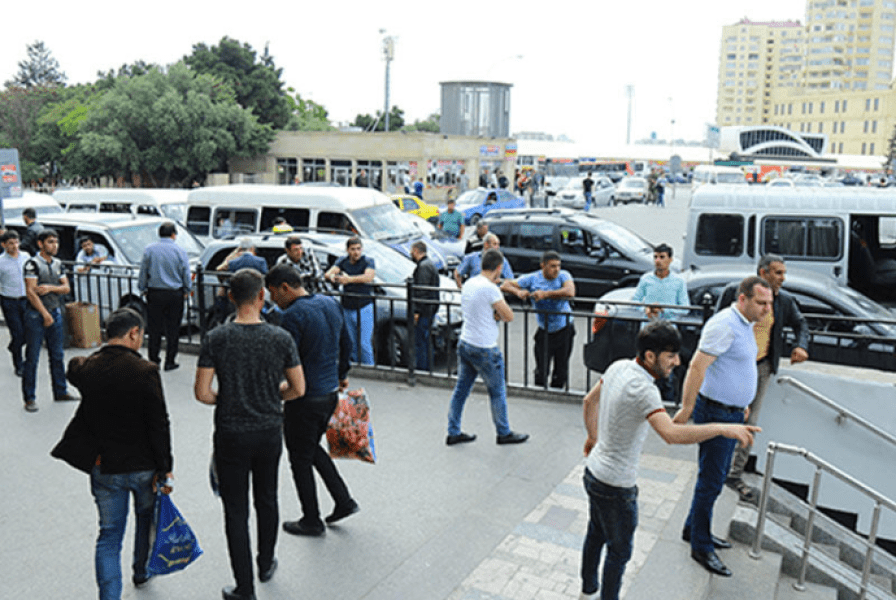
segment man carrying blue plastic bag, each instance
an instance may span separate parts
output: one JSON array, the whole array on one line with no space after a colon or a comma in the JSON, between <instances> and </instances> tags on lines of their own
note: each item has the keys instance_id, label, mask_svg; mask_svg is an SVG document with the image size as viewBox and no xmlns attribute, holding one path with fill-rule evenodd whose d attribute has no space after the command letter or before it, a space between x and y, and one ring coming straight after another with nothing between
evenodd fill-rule
<instances>
[{"instance_id":1,"label":"man carrying blue plastic bag","mask_svg":"<svg viewBox=\"0 0 896 600\"><path fill-rule=\"evenodd\" d=\"M122 308L112 313L105 322L108 343L89 357L73 357L68 366L67 378L82 393L82 400L62 439L51 454L90 474L91 491L97 505L100 529L96 544L95 567L100 600L119 600L122 594L121 547L127 521L129 498L133 495L136 524L132 582L139 588L151 578L147 569L156 483L166 495L172 489L165 484L171 476L172 462L169 419L162 389L158 365L142 358L139 352L143 342L144 324L141 315L132 309Z\"/></svg>"}]
</instances>

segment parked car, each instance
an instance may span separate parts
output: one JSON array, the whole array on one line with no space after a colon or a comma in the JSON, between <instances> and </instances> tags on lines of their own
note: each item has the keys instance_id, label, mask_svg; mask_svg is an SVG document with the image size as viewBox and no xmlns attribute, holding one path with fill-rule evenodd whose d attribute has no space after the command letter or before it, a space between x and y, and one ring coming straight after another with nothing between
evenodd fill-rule
<instances>
[{"instance_id":1,"label":"parked car","mask_svg":"<svg viewBox=\"0 0 896 600\"><path fill-rule=\"evenodd\" d=\"M75 213L60 213L40 216L38 221L45 227L54 229L59 236L59 248L57 258L63 261L74 261L80 249L80 240L85 237L92 239L96 245L102 245L113 260L85 273L70 273L70 282L76 300L98 304L101 318L119 307L130 306L143 312L144 303L137 289L137 277L144 250L149 245L159 240L158 231L161 224L170 220L157 217L139 217L129 214ZM186 251L191 261L191 266L195 266L203 249L202 243L181 225L175 221L177 234L176 243ZM22 234L26 224L20 219L10 219L6 226ZM188 315L185 310L185 323L190 323L196 315Z\"/></svg>"},{"instance_id":2,"label":"parked car","mask_svg":"<svg viewBox=\"0 0 896 600\"><path fill-rule=\"evenodd\" d=\"M792 179L784 177L778 177L768 182L767 185L770 187L794 187L794 182Z\"/></svg>"},{"instance_id":3,"label":"parked car","mask_svg":"<svg viewBox=\"0 0 896 600\"><path fill-rule=\"evenodd\" d=\"M386 245L371 239L363 239L363 253L375 260L376 268L374 288L376 294L374 327L376 360L380 364L405 365L408 345L413 343L408 336L406 281L412 276L415 264L400 253ZM289 235L299 235L307 252L312 251L325 271L346 253L345 244L349 236L339 234L319 233L273 234L254 234L247 237L255 244L257 255L265 259L271 268L284 252L284 240ZM453 279L440 275L440 287L445 288L440 297L441 305L433 320L431 336L436 353L443 356L453 348L453 343L458 339L462 322L459 291ZM210 242L199 259L204 271L211 272L240 244L238 239L224 239ZM210 310L214 299L210 289L205 295L206 310ZM213 286L215 282L206 282Z\"/></svg>"},{"instance_id":4,"label":"parked car","mask_svg":"<svg viewBox=\"0 0 896 600\"><path fill-rule=\"evenodd\" d=\"M841 286L833 279L814 272L790 268L782 289L793 295L801 311L806 317L810 332L809 356L812 361L896 371L896 325L879 321L896 320L896 314L855 290ZM696 307L680 320L679 328L683 338L683 357L690 357L695 350L704 320L703 306L709 307L707 314L715 313L719 299L726 286L756 273L750 269L726 265L683 272L691 305ZM598 331L603 351L612 346L611 359L634 356L635 340L645 313L640 306L611 305L613 302L631 301L634 289L612 290L600 299L595 308L602 315L636 320L617 322ZM786 339L784 356L788 356L794 341L793 331L785 330ZM849 319L867 319L875 322L858 322Z\"/></svg>"},{"instance_id":5,"label":"parked car","mask_svg":"<svg viewBox=\"0 0 896 600\"><path fill-rule=\"evenodd\" d=\"M533 272L539 269L542 254L549 249L561 254L562 267L572 275L576 285L577 297L597 298L613 288L636 285L642 273L653 269L653 246L635 233L611 221L585 212L554 208L547 209L503 210L491 212L488 220L489 230L500 238L502 251L517 275ZM672 267L678 269L677 260Z\"/></svg>"},{"instance_id":6,"label":"parked car","mask_svg":"<svg viewBox=\"0 0 896 600\"><path fill-rule=\"evenodd\" d=\"M822 176L812 173L802 173L804 174L799 174L793 177L793 182L794 186L805 187L821 187L825 181L820 177Z\"/></svg>"},{"instance_id":7,"label":"parked car","mask_svg":"<svg viewBox=\"0 0 896 600\"><path fill-rule=\"evenodd\" d=\"M855 176L856 175L848 174L839 180L843 185L848 186L861 186L865 185L865 181L860 178Z\"/></svg>"},{"instance_id":8,"label":"parked car","mask_svg":"<svg viewBox=\"0 0 896 600\"><path fill-rule=\"evenodd\" d=\"M470 190L460 195L456 201L456 210L463 213L466 225L475 225L482 218L493 210L498 209L524 208L526 204L524 198L503 189L485 188L479 188L474 190ZM489 200L490 194L495 194L495 198ZM446 206L442 206L439 210L445 210Z\"/></svg>"},{"instance_id":9,"label":"parked car","mask_svg":"<svg viewBox=\"0 0 896 600\"><path fill-rule=\"evenodd\" d=\"M577 177L571 179L564 188L557 193L552 206L584 210L585 202L583 184L585 177ZM594 183L592 190L592 207L599 206L610 206L613 202L616 189L610 178L602 176L593 179Z\"/></svg>"},{"instance_id":10,"label":"parked car","mask_svg":"<svg viewBox=\"0 0 896 600\"><path fill-rule=\"evenodd\" d=\"M438 207L427 203L413 195L401 194L395 194L390 197L394 204L401 210L406 213L413 214L433 223L438 223L439 211Z\"/></svg>"},{"instance_id":11,"label":"parked car","mask_svg":"<svg viewBox=\"0 0 896 600\"><path fill-rule=\"evenodd\" d=\"M649 188L647 179L640 177L626 177L617 185L613 204L615 204L635 202L646 204L648 200L648 192Z\"/></svg>"},{"instance_id":12,"label":"parked car","mask_svg":"<svg viewBox=\"0 0 896 600\"><path fill-rule=\"evenodd\" d=\"M2 198L2 218L4 223L21 219L22 211L26 208L34 208L38 219L41 220L43 216L59 214L64 212L64 208L50 195L29 190L25 190L20 198Z\"/></svg>"},{"instance_id":13,"label":"parked car","mask_svg":"<svg viewBox=\"0 0 896 600\"><path fill-rule=\"evenodd\" d=\"M129 213L137 215L147 215L164 217L185 224L186 220L188 190L182 189L134 188L71 188L58 190L53 193L53 198L65 207L65 212L78 212Z\"/></svg>"}]
</instances>

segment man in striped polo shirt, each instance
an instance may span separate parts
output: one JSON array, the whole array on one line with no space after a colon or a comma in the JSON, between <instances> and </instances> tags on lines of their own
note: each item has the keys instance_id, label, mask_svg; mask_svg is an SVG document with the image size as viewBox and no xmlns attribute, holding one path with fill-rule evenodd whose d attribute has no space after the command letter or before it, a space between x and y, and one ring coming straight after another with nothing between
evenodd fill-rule
<instances>
[{"instance_id":1,"label":"man in striped polo shirt","mask_svg":"<svg viewBox=\"0 0 896 600\"><path fill-rule=\"evenodd\" d=\"M672 420L683 425L693 415L695 424L711 422L745 423L745 411L755 396L757 377L756 357L758 350L752 326L769 312L772 304L772 293L768 283L760 277L750 276L740 283L736 303L720 311L705 323L695 355L689 366L682 393L682 407ZM732 573L717 556L715 548L730 548L730 543L711 535L710 528L714 503L722 490L731 462L736 440L717 437L699 443L699 469L690 511L682 535L682 539L691 543L691 557L713 574L728 577Z\"/></svg>"}]
</instances>

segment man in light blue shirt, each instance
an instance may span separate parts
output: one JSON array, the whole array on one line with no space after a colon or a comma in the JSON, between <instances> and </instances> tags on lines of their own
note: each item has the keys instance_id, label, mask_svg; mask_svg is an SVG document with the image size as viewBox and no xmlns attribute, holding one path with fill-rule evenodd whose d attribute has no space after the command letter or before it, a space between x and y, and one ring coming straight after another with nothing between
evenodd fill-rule
<instances>
[{"instance_id":1,"label":"man in light blue shirt","mask_svg":"<svg viewBox=\"0 0 896 600\"><path fill-rule=\"evenodd\" d=\"M483 253L489 249L500 249L500 240L497 235L488 232L483 238L483 247L482 251L474 252L465 256L461 264L455 272L455 277L458 287L462 287L463 283L481 272L481 261ZM500 278L497 283L501 287L504 281L512 280L514 276L512 269L508 261L505 256Z\"/></svg>"},{"instance_id":2,"label":"man in light blue shirt","mask_svg":"<svg viewBox=\"0 0 896 600\"><path fill-rule=\"evenodd\" d=\"M772 293L768 283L760 277L752 276L739 283L737 303L720 311L705 323L695 355L689 366L682 393L682 405L672 421L685 425L693 412L694 424L713 422L744 424L745 411L755 395L757 376L756 358L757 346L752 325L767 315L772 305ZM722 489L731 464L736 441L728 438L716 437L699 443L699 469L691 506L682 535L683 540L691 543L691 557L713 574L729 577L731 572L714 552L719 548L731 548L730 543L711 535L710 526L714 504Z\"/></svg>"},{"instance_id":3,"label":"man in light blue shirt","mask_svg":"<svg viewBox=\"0 0 896 600\"><path fill-rule=\"evenodd\" d=\"M11 338L8 348L11 354L16 375L22 377L24 361L22 350L25 343L25 313L27 302L23 272L24 264L31 258L29 254L20 248L20 241L18 233L12 229L0 236L0 244L4 249L4 253L0 257L0 307Z\"/></svg>"},{"instance_id":4,"label":"man in light blue shirt","mask_svg":"<svg viewBox=\"0 0 896 600\"><path fill-rule=\"evenodd\" d=\"M147 331L149 338L148 351L149 359L157 364L161 364L160 355L162 333L166 338L166 356L164 371L170 371L180 367L176 360L179 343L179 330L183 316L184 302L191 288L191 276L189 258L185 250L176 243L177 230L174 222L164 222L159 229L160 241L150 245L144 251L138 278L138 290L146 296L147 310Z\"/></svg>"},{"instance_id":5,"label":"man in light blue shirt","mask_svg":"<svg viewBox=\"0 0 896 600\"><path fill-rule=\"evenodd\" d=\"M438 228L442 230L454 239L462 239L465 227L464 226L465 219L464 214L455 209L456 203L454 199L448 199L446 211L439 216Z\"/></svg>"},{"instance_id":6,"label":"man in light blue shirt","mask_svg":"<svg viewBox=\"0 0 896 600\"><path fill-rule=\"evenodd\" d=\"M632 299L635 302L641 302L645 304L644 309L647 316L650 320L661 319L670 320L682 317L687 314L687 309L662 308L657 305L668 305L689 306L689 300L686 285L683 279L679 276L670 272L673 253L672 248L666 244L661 244L655 247L653 255L655 271L646 273L641 278ZM669 403L675 403L677 398L674 370L668 377L658 378L656 384L660 391L663 401ZM685 357L685 361L690 357Z\"/></svg>"},{"instance_id":7,"label":"man in light blue shirt","mask_svg":"<svg viewBox=\"0 0 896 600\"><path fill-rule=\"evenodd\" d=\"M534 376L535 385L545 386L551 373L551 363L553 362L553 372L550 382L551 387L565 388L567 383L569 362L575 333L569 300L575 296L575 285L569 272L561 269L561 257L556 251L547 251L542 255L541 269L515 280L506 281L502 289L514 294L522 300L531 299L537 311L536 316L538 327L535 336L535 358L536 368Z\"/></svg>"}]
</instances>

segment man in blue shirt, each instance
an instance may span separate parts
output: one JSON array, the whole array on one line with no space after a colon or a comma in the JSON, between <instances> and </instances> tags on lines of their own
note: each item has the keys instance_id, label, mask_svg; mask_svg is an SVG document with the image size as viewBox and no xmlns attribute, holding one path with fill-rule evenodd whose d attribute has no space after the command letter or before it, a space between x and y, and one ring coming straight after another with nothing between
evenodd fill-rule
<instances>
[{"instance_id":1,"label":"man in blue shirt","mask_svg":"<svg viewBox=\"0 0 896 600\"><path fill-rule=\"evenodd\" d=\"M23 272L24 264L31 258L29 254L20 248L20 242L18 233L12 229L0 236L0 243L5 251L0 257L0 308L9 331L10 341L8 348L11 354L16 375L22 377L24 363L22 350L25 344L25 313L28 302L26 296Z\"/></svg>"},{"instance_id":2,"label":"man in blue shirt","mask_svg":"<svg viewBox=\"0 0 896 600\"><path fill-rule=\"evenodd\" d=\"M148 352L150 361L160 364L161 337L164 332L167 344L164 371L170 371L180 367L176 360L179 347L179 331L183 315L184 302L192 286L189 259L185 250L176 243L177 230L173 222L167 221L159 227L160 241L150 245L144 251L138 278L138 290L146 296L147 310L147 330L149 338Z\"/></svg>"},{"instance_id":3,"label":"man in blue shirt","mask_svg":"<svg viewBox=\"0 0 896 600\"><path fill-rule=\"evenodd\" d=\"M669 320L678 318L687 314L687 309L662 308L658 305L671 305L686 306L690 304L685 282L681 277L670 272L673 253L672 248L666 244L661 244L655 247L653 255L655 271L646 273L642 276L631 301L645 303L644 309L648 318L652 320L660 319ZM668 377L658 378L656 384L660 391L664 402L674 403L676 399L675 375L674 370ZM689 357L684 357L686 362Z\"/></svg>"},{"instance_id":4,"label":"man in blue shirt","mask_svg":"<svg viewBox=\"0 0 896 600\"><path fill-rule=\"evenodd\" d=\"M339 259L325 274L325 279L337 285L343 285L342 306L343 312L352 342L351 360L358 361L362 364L372 365L374 361L372 342L374 320L373 289L371 285L375 278L375 264L374 259L364 256L361 238L353 237L346 241L347 255Z\"/></svg>"},{"instance_id":5,"label":"man in blue shirt","mask_svg":"<svg viewBox=\"0 0 896 600\"><path fill-rule=\"evenodd\" d=\"M320 439L326 433L328 422L337 405L338 391L347 387L351 341L341 310L334 298L323 295L309 295L305 289L303 279L297 270L287 265L277 265L267 274L265 282L272 300L283 310L281 325L295 340L306 375L305 395L284 406L284 433L294 479L302 509L303 517L296 521L287 521L282 525L285 531L294 535L321 536L326 529L320 515L312 467L317 470L335 503L334 511L325 519L329 525L358 512L359 508L328 454L320 447Z\"/></svg>"},{"instance_id":6,"label":"man in blue shirt","mask_svg":"<svg viewBox=\"0 0 896 600\"><path fill-rule=\"evenodd\" d=\"M454 239L462 239L464 231L464 215L455 209L456 203L454 199L448 199L446 211L440 214L439 218L438 227Z\"/></svg>"},{"instance_id":7,"label":"man in blue shirt","mask_svg":"<svg viewBox=\"0 0 896 600\"><path fill-rule=\"evenodd\" d=\"M542 255L541 270L524 276L515 281L505 282L505 289L523 300L531 299L537 311L538 330L535 335L535 356L536 368L534 378L536 385L543 386L547 383L553 361L553 372L550 381L551 388L565 388L567 384L569 363L575 331L571 314L570 298L575 297L575 284L569 272L561 269L561 257L556 251L547 251Z\"/></svg>"},{"instance_id":8,"label":"man in blue shirt","mask_svg":"<svg viewBox=\"0 0 896 600\"><path fill-rule=\"evenodd\" d=\"M752 276L743 280L738 289L737 303L719 312L707 321L703 328L697 350L689 366L682 393L682 406L673 419L673 423L686 424L693 412L694 424L713 422L744 424L745 411L754 397L757 384L757 346L752 325L763 319L772 306L772 293L768 283L760 277ZM710 527L714 504L722 489L731 464L736 440L717 436L699 443L699 468L691 506L682 535L683 540L691 543L691 557L713 574L730 577L731 573L714 551L731 547L730 543L712 535Z\"/></svg>"},{"instance_id":9,"label":"man in blue shirt","mask_svg":"<svg viewBox=\"0 0 896 600\"><path fill-rule=\"evenodd\" d=\"M500 249L500 240L497 235L490 233L486 233L483 239L483 246L481 251L471 253L465 256L461 264L455 272L455 277L458 287L462 287L463 283L481 272L481 260L484 252L489 249ZM500 278L497 283L501 287L504 281L513 280L514 276L512 269L508 261L505 256Z\"/></svg>"}]
</instances>

